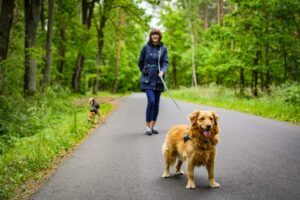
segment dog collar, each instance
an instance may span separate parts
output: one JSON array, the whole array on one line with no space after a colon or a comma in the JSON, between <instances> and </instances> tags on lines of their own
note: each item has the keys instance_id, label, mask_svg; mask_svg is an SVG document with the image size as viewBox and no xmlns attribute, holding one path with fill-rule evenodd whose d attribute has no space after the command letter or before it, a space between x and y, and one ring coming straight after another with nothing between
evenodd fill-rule
<instances>
[{"instance_id":1,"label":"dog collar","mask_svg":"<svg viewBox=\"0 0 300 200\"><path fill-rule=\"evenodd\" d=\"M183 138L183 139L185 143L189 140L190 140L190 138L187 133L186 133Z\"/></svg>"}]
</instances>

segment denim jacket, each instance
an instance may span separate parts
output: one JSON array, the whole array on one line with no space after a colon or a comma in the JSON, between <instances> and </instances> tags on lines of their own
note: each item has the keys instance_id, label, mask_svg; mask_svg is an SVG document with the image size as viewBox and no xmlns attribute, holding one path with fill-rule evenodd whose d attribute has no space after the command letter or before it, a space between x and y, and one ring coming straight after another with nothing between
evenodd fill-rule
<instances>
[{"instance_id":1,"label":"denim jacket","mask_svg":"<svg viewBox=\"0 0 300 200\"><path fill-rule=\"evenodd\" d=\"M168 64L168 53L167 48L163 45L162 41L157 45L156 46L148 42L142 49L139 59L138 64L140 70L142 74L141 73L140 82L140 86L143 91L147 89L160 90L164 90L164 88L163 84L158 76L159 71L158 66L158 58L159 52L161 49L160 58L160 70L165 74L167 70Z\"/></svg>"}]
</instances>

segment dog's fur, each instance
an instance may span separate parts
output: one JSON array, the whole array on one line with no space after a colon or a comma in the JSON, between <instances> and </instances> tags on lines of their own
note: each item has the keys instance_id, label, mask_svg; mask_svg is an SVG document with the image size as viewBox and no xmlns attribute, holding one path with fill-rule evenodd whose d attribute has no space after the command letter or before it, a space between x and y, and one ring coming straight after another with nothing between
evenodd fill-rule
<instances>
[{"instance_id":1,"label":"dog's fur","mask_svg":"<svg viewBox=\"0 0 300 200\"><path fill-rule=\"evenodd\" d=\"M162 150L165 161L165 169L162 177L170 177L169 170L170 166L174 164L177 158L176 175L182 175L181 166L184 161L186 161L187 167L187 183L186 188L195 188L194 173L194 167L199 166L206 166L208 172L209 184L213 188L221 186L215 181L214 172L214 163L216 151L216 146L218 142L219 133L219 129L217 123L218 117L216 113L212 111L200 111L196 110L190 115L191 125L190 127L186 125L178 125L173 127L169 130L167 134L166 139L163 145ZM185 134L187 134L189 139L188 141L184 141Z\"/></svg>"},{"instance_id":2,"label":"dog's fur","mask_svg":"<svg viewBox=\"0 0 300 200\"><path fill-rule=\"evenodd\" d=\"M97 119L96 123L99 123L100 119L100 113L98 109L96 108L97 109L95 114L95 110L94 112L93 109L94 105L97 103L95 99L94 98L90 98L89 101L89 103L92 108L89 112L88 115L88 120L90 123L94 123L97 115Z\"/></svg>"},{"instance_id":3,"label":"dog's fur","mask_svg":"<svg viewBox=\"0 0 300 200\"><path fill-rule=\"evenodd\" d=\"M94 123L96 114L94 113L96 112L89 111L88 116L88 120L90 123Z\"/></svg>"}]
</instances>

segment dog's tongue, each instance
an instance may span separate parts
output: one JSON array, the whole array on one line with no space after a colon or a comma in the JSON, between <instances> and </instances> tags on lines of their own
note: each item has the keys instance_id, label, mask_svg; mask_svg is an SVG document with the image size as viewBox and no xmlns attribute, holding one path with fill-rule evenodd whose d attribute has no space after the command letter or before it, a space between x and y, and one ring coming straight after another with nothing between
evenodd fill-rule
<instances>
[{"instance_id":1,"label":"dog's tongue","mask_svg":"<svg viewBox=\"0 0 300 200\"><path fill-rule=\"evenodd\" d=\"M203 134L207 137L209 137L211 133L210 130L204 130Z\"/></svg>"}]
</instances>

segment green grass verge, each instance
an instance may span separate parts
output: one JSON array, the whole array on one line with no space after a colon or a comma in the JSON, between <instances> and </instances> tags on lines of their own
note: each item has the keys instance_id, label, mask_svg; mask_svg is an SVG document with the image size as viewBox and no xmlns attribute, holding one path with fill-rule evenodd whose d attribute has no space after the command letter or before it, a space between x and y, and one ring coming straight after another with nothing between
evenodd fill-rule
<instances>
[{"instance_id":1,"label":"green grass verge","mask_svg":"<svg viewBox=\"0 0 300 200\"><path fill-rule=\"evenodd\" d=\"M222 87L213 86L213 87L186 88L182 88L178 90L172 90L171 92L172 96L177 99L195 103L213 106L244 112L253 114L273 119L285 121L289 122L300 125L300 104L296 103L291 103L285 102L284 97L275 92L271 96L265 95L257 98L245 97L246 96L240 97L236 95L234 90ZM169 97L165 91L164 96Z\"/></svg>"},{"instance_id":2,"label":"green grass verge","mask_svg":"<svg viewBox=\"0 0 300 200\"><path fill-rule=\"evenodd\" d=\"M2 147L0 157L0 199L8 199L12 198L17 199L21 199L17 195L16 190L27 180L33 177L37 179L42 177L37 177L39 171L44 170L52 166L57 156L73 147L85 138L92 125L87 120L87 113L89 109L87 96L75 96L70 94L57 98L53 97L44 99L45 105L43 117L40 115L34 120L39 121L39 124L43 124L42 128L36 128L36 133L29 136L22 137L14 136L14 134L5 137L5 145L3 138L0 141ZM110 102L101 104L101 114L103 118L113 110L113 106ZM106 97L105 101L110 100L106 98L116 98L118 95L113 96L108 93L101 93L97 95L101 97ZM32 109L35 109L33 105ZM19 126L23 126L21 123Z\"/></svg>"}]
</instances>

